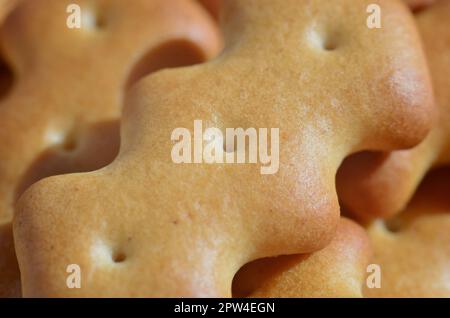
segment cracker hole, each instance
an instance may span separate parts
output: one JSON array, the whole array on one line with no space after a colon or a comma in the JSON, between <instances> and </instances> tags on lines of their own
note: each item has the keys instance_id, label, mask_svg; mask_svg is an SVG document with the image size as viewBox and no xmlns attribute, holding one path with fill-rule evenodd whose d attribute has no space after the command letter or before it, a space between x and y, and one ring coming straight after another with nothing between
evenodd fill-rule
<instances>
[{"instance_id":1,"label":"cracker hole","mask_svg":"<svg viewBox=\"0 0 450 318\"><path fill-rule=\"evenodd\" d=\"M106 15L103 10L99 9L89 8L90 9L86 9L82 10L82 27L88 30L101 30L106 28L107 24L107 20Z\"/></svg>"},{"instance_id":2,"label":"cracker hole","mask_svg":"<svg viewBox=\"0 0 450 318\"><path fill-rule=\"evenodd\" d=\"M236 142L232 145L227 144L226 139L226 137L223 143L223 149L225 153L235 153L237 150L237 144Z\"/></svg>"},{"instance_id":3,"label":"cracker hole","mask_svg":"<svg viewBox=\"0 0 450 318\"><path fill-rule=\"evenodd\" d=\"M206 57L200 49L195 44L185 40L172 40L157 47L140 58L132 69L126 83L126 88L128 88L147 75L162 69L188 66L198 64L206 61Z\"/></svg>"},{"instance_id":4,"label":"cracker hole","mask_svg":"<svg viewBox=\"0 0 450 318\"><path fill-rule=\"evenodd\" d=\"M98 11L96 16L95 23L95 27L99 30L106 29L108 22L106 14L104 12L100 12Z\"/></svg>"},{"instance_id":5,"label":"cracker hole","mask_svg":"<svg viewBox=\"0 0 450 318\"><path fill-rule=\"evenodd\" d=\"M76 135L74 130L72 136L73 140L66 145L70 152L64 150L63 146L66 136L59 130L51 129L47 132L46 139L47 146L29 162L26 170L18 181L15 190L15 199L16 201L27 188L41 179L50 176L71 173L94 171L103 168L114 160L119 152L120 144L120 121L115 119L88 124L90 125L77 126Z\"/></svg>"},{"instance_id":6,"label":"cracker hole","mask_svg":"<svg viewBox=\"0 0 450 318\"><path fill-rule=\"evenodd\" d=\"M339 44L338 41L338 35L333 32L329 32L314 30L310 30L307 34L308 41L315 47L322 50L327 51L333 51L337 49Z\"/></svg>"},{"instance_id":7,"label":"cracker hole","mask_svg":"<svg viewBox=\"0 0 450 318\"><path fill-rule=\"evenodd\" d=\"M325 39L323 43L323 49L326 51L333 51L337 49L338 47L337 39L333 37L329 37Z\"/></svg>"},{"instance_id":8,"label":"cracker hole","mask_svg":"<svg viewBox=\"0 0 450 318\"><path fill-rule=\"evenodd\" d=\"M395 218L393 219L383 221L384 225L384 227L391 233L395 233L393 234L399 233L402 229L403 227L401 221L398 219Z\"/></svg>"},{"instance_id":9,"label":"cracker hole","mask_svg":"<svg viewBox=\"0 0 450 318\"><path fill-rule=\"evenodd\" d=\"M251 146L251 140L252 138L247 134L247 130L245 128L244 131L244 141L242 145L241 145L239 141L243 137L239 137L239 136L234 134L232 140L230 141L229 142L226 136L226 129L224 130L223 149L225 153L236 153L245 152L245 155L247 159L248 157ZM258 132L256 129L256 133L255 140L258 141L259 139ZM268 149L272 149L270 147L270 139L269 137L268 144ZM238 151L238 145L240 149Z\"/></svg>"},{"instance_id":10,"label":"cracker hole","mask_svg":"<svg viewBox=\"0 0 450 318\"><path fill-rule=\"evenodd\" d=\"M110 244L106 241L101 239L97 239L94 243L91 250L91 257L97 264L105 266L109 266L112 264L118 264L122 263L126 261L127 257L123 250L118 248L115 248Z\"/></svg>"},{"instance_id":11,"label":"cracker hole","mask_svg":"<svg viewBox=\"0 0 450 318\"><path fill-rule=\"evenodd\" d=\"M112 259L114 263L122 263L126 261L127 257L125 253L121 251L115 251L112 256Z\"/></svg>"}]
</instances>

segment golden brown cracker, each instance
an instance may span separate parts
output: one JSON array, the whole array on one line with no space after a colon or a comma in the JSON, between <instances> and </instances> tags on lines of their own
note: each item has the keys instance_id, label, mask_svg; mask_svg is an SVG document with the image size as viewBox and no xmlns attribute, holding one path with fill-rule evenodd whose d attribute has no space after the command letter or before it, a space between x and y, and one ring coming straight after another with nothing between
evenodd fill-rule
<instances>
[{"instance_id":1,"label":"golden brown cracker","mask_svg":"<svg viewBox=\"0 0 450 318\"><path fill-rule=\"evenodd\" d=\"M120 154L110 166L96 172L47 178L33 185L20 200L14 222L15 241L23 279L22 285L25 296L230 296L232 277L240 267L252 260L279 255L309 253L325 247L332 239L339 221L339 208L334 185L335 172L345 156L360 149L391 150L414 145L424 137L431 125L432 101L428 73L413 21L408 10L400 1L375 0L383 8L384 28L374 30L367 27L367 8L374 0L310 1L230 0L225 2L222 13L226 47L219 57L208 63L192 67L161 71L142 80L130 92L124 114ZM280 128L279 169L273 174L263 175L259 165L208 164L175 164L170 157L174 143L170 138L176 128L192 129L195 120L203 120L205 128ZM65 268L72 263L79 265L83 274L82 289L67 289Z\"/></svg>"}]
</instances>

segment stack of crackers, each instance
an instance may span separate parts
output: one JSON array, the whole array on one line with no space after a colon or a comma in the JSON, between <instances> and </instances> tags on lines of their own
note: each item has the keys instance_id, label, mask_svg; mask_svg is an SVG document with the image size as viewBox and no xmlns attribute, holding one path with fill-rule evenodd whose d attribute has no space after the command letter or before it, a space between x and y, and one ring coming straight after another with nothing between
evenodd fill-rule
<instances>
[{"instance_id":1,"label":"stack of crackers","mask_svg":"<svg viewBox=\"0 0 450 318\"><path fill-rule=\"evenodd\" d=\"M450 88L450 0L7 0L0 0L0 297L450 297Z\"/></svg>"}]
</instances>

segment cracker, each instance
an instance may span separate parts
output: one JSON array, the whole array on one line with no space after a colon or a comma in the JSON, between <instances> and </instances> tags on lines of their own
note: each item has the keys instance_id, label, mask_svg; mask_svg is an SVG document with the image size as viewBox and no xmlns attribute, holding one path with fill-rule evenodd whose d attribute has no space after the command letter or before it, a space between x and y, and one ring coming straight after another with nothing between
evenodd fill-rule
<instances>
[{"instance_id":1,"label":"cracker","mask_svg":"<svg viewBox=\"0 0 450 318\"><path fill-rule=\"evenodd\" d=\"M411 146L421 141L431 126L432 100L427 68L413 21L407 8L398 1L378 0L384 15L383 29L369 29L366 24L368 6L374 0L313 1L231 0L225 2L222 13L226 47L218 59L198 66L161 71L142 80L129 93L123 119L121 151L112 165L96 172L50 177L35 184L22 196L14 222L15 240L25 296L230 296L232 277L240 267L252 260L279 255L309 253L325 247L332 239L339 221L339 207L334 185L336 170L345 156L361 149L390 150ZM170 137L174 129L181 127L191 128L196 119L205 121L205 126L220 128L280 128L280 165L277 174L261 175L259 166L222 164L174 164L170 156L173 145ZM78 264L83 274L82 289L67 289L65 268L70 264Z\"/></svg>"}]
</instances>

